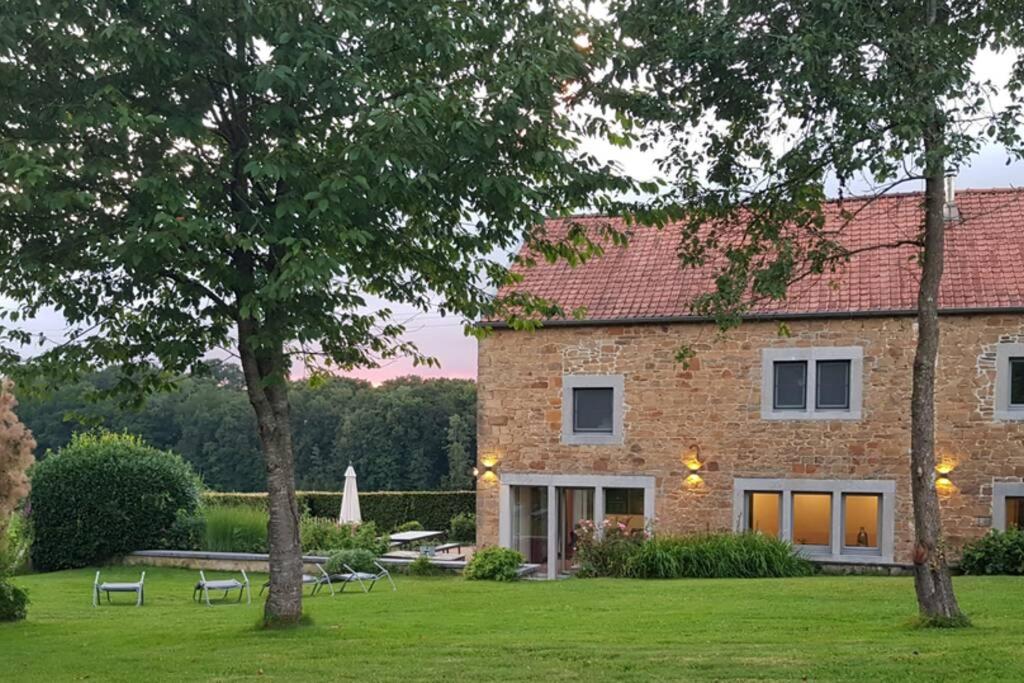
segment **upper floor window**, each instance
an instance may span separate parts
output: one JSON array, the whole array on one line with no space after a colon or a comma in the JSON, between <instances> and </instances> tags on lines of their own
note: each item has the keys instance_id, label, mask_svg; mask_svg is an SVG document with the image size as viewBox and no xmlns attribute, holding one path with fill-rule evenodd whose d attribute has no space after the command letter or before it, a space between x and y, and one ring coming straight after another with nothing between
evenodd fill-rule
<instances>
[{"instance_id":1,"label":"upper floor window","mask_svg":"<svg viewBox=\"0 0 1024 683\"><path fill-rule=\"evenodd\" d=\"M824 347L820 348L762 349L762 418L767 419L860 419L861 409L863 352L860 347Z\"/></svg>"},{"instance_id":2,"label":"upper floor window","mask_svg":"<svg viewBox=\"0 0 1024 683\"><path fill-rule=\"evenodd\" d=\"M622 375L564 375L563 380L562 427L561 441L566 444L591 445L621 444L623 431L623 391L624 383Z\"/></svg>"},{"instance_id":3,"label":"upper floor window","mask_svg":"<svg viewBox=\"0 0 1024 683\"><path fill-rule=\"evenodd\" d=\"M1024 420L1024 344L1011 343L999 344L997 348L995 418L1003 420Z\"/></svg>"}]
</instances>

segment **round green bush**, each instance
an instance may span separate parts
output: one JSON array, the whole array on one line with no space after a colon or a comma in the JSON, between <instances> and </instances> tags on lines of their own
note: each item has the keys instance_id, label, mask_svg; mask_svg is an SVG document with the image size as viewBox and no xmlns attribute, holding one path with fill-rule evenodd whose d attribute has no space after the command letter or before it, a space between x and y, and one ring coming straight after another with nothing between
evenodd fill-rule
<instances>
[{"instance_id":1,"label":"round green bush","mask_svg":"<svg viewBox=\"0 0 1024 683\"><path fill-rule=\"evenodd\" d=\"M0 622L6 622L22 620L26 617L27 613L28 596L25 591L7 582L0 580Z\"/></svg>"},{"instance_id":2,"label":"round green bush","mask_svg":"<svg viewBox=\"0 0 1024 683\"><path fill-rule=\"evenodd\" d=\"M477 551L465 569L464 576L471 580L483 580L512 581L519 578L518 571L523 562L523 556L517 551L502 547L492 546Z\"/></svg>"},{"instance_id":3,"label":"round green bush","mask_svg":"<svg viewBox=\"0 0 1024 683\"><path fill-rule=\"evenodd\" d=\"M985 575L1001 574L1010 575L1024 575L1024 530L1010 529L1004 532L993 530L983 537L965 545L962 552L960 567L966 574Z\"/></svg>"},{"instance_id":4,"label":"round green bush","mask_svg":"<svg viewBox=\"0 0 1024 683\"><path fill-rule=\"evenodd\" d=\"M39 570L46 571L87 566L104 562L112 557L141 549L162 547L182 516L194 513L199 505L200 483L193 470L180 456L151 447L136 437L124 434L97 433L75 435L68 445L35 465L32 471L31 514L35 534L32 550L33 566Z\"/></svg>"},{"instance_id":5,"label":"round green bush","mask_svg":"<svg viewBox=\"0 0 1024 683\"><path fill-rule=\"evenodd\" d=\"M452 517L450 524L450 530L448 536L448 540L466 543L473 543L476 539L476 516L472 513L460 513Z\"/></svg>"}]
</instances>

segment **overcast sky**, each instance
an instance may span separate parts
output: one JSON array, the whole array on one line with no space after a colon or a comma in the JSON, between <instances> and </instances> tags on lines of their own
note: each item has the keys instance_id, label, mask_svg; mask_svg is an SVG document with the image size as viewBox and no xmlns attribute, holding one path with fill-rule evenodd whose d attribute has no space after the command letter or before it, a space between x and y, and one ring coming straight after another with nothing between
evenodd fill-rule
<instances>
[{"instance_id":1,"label":"overcast sky","mask_svg":"<svg viewBox=\"0 0 1024 683\"><path fill-rule=\"evenodd\" d=\"M435 358L440 362L440 368L414 367L409 359L395 359L378 368L353 371L347 374L377 383L401 375L416 374L426 377L443 377L476 378L476 340L464 335L462 323L450 316L443 319L434 312L423 313L407 307L391 305L397 320L409 320L407 338L415 342L422 352ZM1024 164L1017 162L1007 165L1007 156L1000 148L987 147L982 149L969 167L962 169L957 181L957 188L1024 187ZM632 150L621 150L601 142L592 142L587 150L601 157L617 161L627 173L639 178L651 178L654 174L654 155ZM975 64L975 73L1002 84L1009 75L1013 59L1010 55L989 53L981 55ZM62 317L51 311L43 314L28 326L33 333L43 332L50 338L60 338L64 327ZM902 186L901 191L915 188Z\"/></svg>"}]
</instances>

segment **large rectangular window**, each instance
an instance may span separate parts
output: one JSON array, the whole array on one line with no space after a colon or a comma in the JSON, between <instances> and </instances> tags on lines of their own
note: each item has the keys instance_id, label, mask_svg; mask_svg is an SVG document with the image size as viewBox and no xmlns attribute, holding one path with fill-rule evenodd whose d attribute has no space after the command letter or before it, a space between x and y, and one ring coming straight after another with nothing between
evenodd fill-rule
<instances>
[{"instance_id":1,"label":"large rectangular window","mask_svg":"<svg viewBox=\"0 0 1024 683\"><path fill-rule=\"evenodd\" d=\"M895 480L875 480L738 478L734 478L734 530L775 534L799 548L801 553L820 561L863 563L890 563L894 561L895 500L896 484ZM997 526L1002 517L1003 501L999 498ZM1021 492L1011 494L1024 496L1024 484L1020 484ZM998 492L994 487L994 500Z\"/></svg>"},{"instance_id":2,"label":"large rectangular window","mask_svg":"<svg viewBox=\"0 0 1024 683\"><path fill-rule=\"evenodd\" d=\"M748 492L747 500L746 530L776 537L780 537L782 494L777 492Z\"/></svg>"},{"instance_id":3,"label":"large rectangular window","mask_svg":"<svg viewBox=\"0 0 1024 683\"><path fill-rule=\"evenodd\" d=\"M876 494L847 494L843 496L844 505L843 518L843 543L847 548L856 549L863 549L867 551L877 551L879 547L879 535L881 519L881 496Z\"/></svg>"},{"instance_id":4,"label":"large rectangular window","mask_svg":"<svg viewBox=\"0 0 1024 683\"><path fill-rule=\"evenodd\" d=\"M774 363L774 391L773 406L775 410L804 410L806 406L806 397L807 363L803 361L781 361Z\"/></svg>"},{"instance_id":5,"label":"large rectangular window","mask_svg":"<svg viewBox=\"0 0 1024 683\"><path fill-rule=\"evenodd\" d=\"M816 363L816 408L822 410L848 410L850 405L850 360L823 360Z\"/></svg>"},{"instance_id":6,"label":"large rectangular window","mask_svg":"<svg viewBox=\"0 0 1024 683\"><path fill-rule=\"evenodd\" d=\"M792 535L793 543L798 545L828 548L831 540L832 496L828 493L794 493L792 497Z\"/></svg>"},{"instance_id":7,"label":"large rectangular window","mask_svg":"<svg viewBox=\"0 0 1024 683\"><path fill-rule=\"evenodd\" d=\"M614 392L612 388L573 388L573 431L577 433L596 433L611 434L613 430L614 411L613 406Z\"/></svg>"}]
</instances>

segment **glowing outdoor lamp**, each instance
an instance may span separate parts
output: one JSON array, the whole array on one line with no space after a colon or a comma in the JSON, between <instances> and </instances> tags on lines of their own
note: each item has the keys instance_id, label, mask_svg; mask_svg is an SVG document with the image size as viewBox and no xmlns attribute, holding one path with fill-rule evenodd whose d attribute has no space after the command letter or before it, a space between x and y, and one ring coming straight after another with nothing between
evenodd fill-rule
<instances>
[{"instance_id":1,"label":"glowing outdoor lamp","mask_svg":"<svg viewBox=\"0 0 1024 683\"><path fill-rule=\"evenodd\" d=\"M497 476L495 471L497 463L497 457L493 455L485 455L480 458L480 466L474 468L473 472L474 476L479 477L483 480L495 480Z\"/></svg>"},{"instance_id":2,"label":"glowing outdoor lamp","mask_svg":"<svg viewBox=\"0 0 1024 683\"><path fill-rule=\"evenodd\" d=\"M950 490L949 489L955 488L950 476L955 467L951 462L945 461L935 466L936 473L939 475L936 479L936 484L937 488Z\"/></svg>"},{"instance_id":3,"label":"glowing outdoor lamp","mask_svg":"<svg viewBox=\"0 0 1024 683\"><path fill-rule=\"evenodd\" d=\"M699 473L703 465L700 456L700 447L695 444L690 446L688 450L684 455L682 459L683 464L689 472L685 480L690 485L697 485L703 481Z\"/></svg>"}]
</instances>

